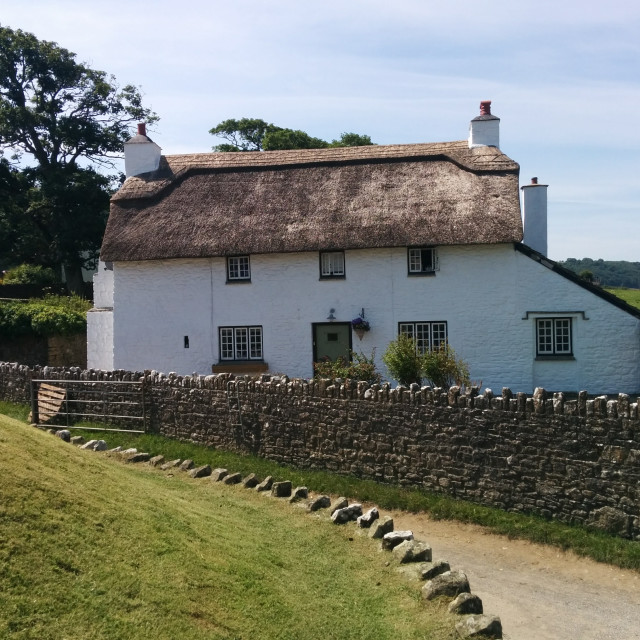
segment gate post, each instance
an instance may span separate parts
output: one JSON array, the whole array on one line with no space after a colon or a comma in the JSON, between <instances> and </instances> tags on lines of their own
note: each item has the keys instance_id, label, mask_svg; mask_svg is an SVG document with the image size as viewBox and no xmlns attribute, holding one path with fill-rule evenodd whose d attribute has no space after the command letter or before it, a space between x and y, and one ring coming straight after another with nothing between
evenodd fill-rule
<instances>
[{"instance_id":1,"label":"gate post","mask_svg":"<svg viewBox=\"0 0 640 640\"><path fill-rule=\"evenodd\" d=\"M31 408L31 421L35 424L39 424L39 413L38 406L37 387L37 383L32 380L30 382Z\"/></svg>"}]
</instances>

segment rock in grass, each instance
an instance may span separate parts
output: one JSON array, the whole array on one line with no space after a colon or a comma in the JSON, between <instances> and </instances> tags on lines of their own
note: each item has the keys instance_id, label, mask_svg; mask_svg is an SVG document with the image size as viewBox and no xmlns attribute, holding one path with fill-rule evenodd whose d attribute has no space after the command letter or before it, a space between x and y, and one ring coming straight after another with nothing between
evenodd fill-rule
<instances>
[{"instance_id":1,"label":"rock in grass","mask_svg":"<svg viewBox=\"0 0 640 640\"><path fill-rule=\"evenodd\" d=\"M161 470L167 470L173 468L174 468L180 465L182 461L181 459L174 459L176 460L169 461L161 465Z\"/></svg>"},{"instance_id":2,"label":"rock in grass","mask_svg":"<svg viewBox=\"0 0 640 640\"><path fill-rule=\"evenodd\" d=\"M291 496L292 489L292 485L291 481L281 481L277 482L274 482L271 489L271 495L275 497L287 497Z\"/></svg>"},{"instance_id":3,"label":"rock in grass","mask_svg":"<svg viewBox=\"0 0 640 640\"><path fill-rule=\"evenodd\" d=\"M212 472L211 466L207 464L190 470L188 473L189 476L193 478L198 478L210 476Z\"/></svg>"},{"instance_id":4,"label":"rock in grass","mask_svg":"<svg viewBox=\"0 0 640 640\"><path fill-rule=\"evenodd\" d=\"M264 480L255 487L256 491L261 492L267 491L271 490L273 484L273 480L272 476L267 476Z\"/></svg>"},{"instance_id":5,"label":"rock in grass","mask_svg":"<svg viewBox=\"0 0 640 640\"><path fill-rule=\"evenodd\" d=\"M317 497L310 502L308 506L308 512L314 512L318 510L327 508L331 506L331 501L329 496L323 495Z\"/></svg>"},{"instance_id":6,"label":"rock in grass","mask_svg":"<svg viewBox=\"0 0 640 640\"><path fill-rule=\"evenodd\" d=\"M228 474L228 470L224 468L217 468L212 471L211 476L211 480L214 482L219 482L223 480Z\"/></svg>"},{"instance_id":7,"label":"rock in grass","mask_svg":"<svg viewBox=\"0 0 640 640\"><path fill-rule=\"evenodd\" d=\"M289 501L292 503L301 501L308 498L308 487L296 487L292 492Z\"/></svg>"},{"instance_id":8,"label":"rock in grass","mask_svg":"<svg viewBox=\"0 0 640 640\"><path fill-rule=\"evenodd\" d=\"M348 507L348 501L346 497L339 497L331 504L329 509L330 511L330 515L334 515L332 514L339 509L342 509Z\"/></svg>"},{"instance_id":9,"label":"rock in grass","mask_svg":"<svg viewBox=\"0 0 640 640\"><path fill-rule=\"evenodd\" d=\"M159 455L152 457L149 461L150 465L155 467L161 465L165 462L165 458L161 455Z\"/></svg>"},{"instance_id":10,"label":"rock in grass","mask_svg":"<svg viewBox=\"0 0 640 640\"><path fill-rule=\"evenodd\" d=\"M184 460L179 466L180 471L187 471L193 468L194 466L194 461L190 459L186 459L188 460Z\"/></svg>"},{"instance_id":11,"label":"rock in grass","mask_svg":"<svg viewBox=\"0 0 640 640\"><path fill-rule=\"evenodd\" d=\"M379 519L379 512L377 508L373 507L365 513L357 518L357 525L361 528L370 528L375 520Z\"/></svg>"},{"instance_id":12,"label":"rock in grass","mask_svg":"<svg viewBox=\"0 0 640 640\"><path fill-rule=\"evenodd\" d=\"M69 430L63 429L55 432L56 436L61 439L65 442L69 443L71 439L71 434Z\"/></svg>"},{"instance_id":13,"label":"rock in grass","mask_svg":"<svg viewBox=\"0 0 640 640\"><path fill-rule=\"evenodd\" d=\"M70 443L77 446L81 445L85 443L85 438L84 440L83 436L77 435L79 436L74 436L70 438Z\"/></svg>"},{"instance_id":14,"label":"rock in grass","mask_svg":"<svg viewBox=\"0 0 640 640\"><path fill-rule=\"evenodd\" d=\"M458 595L450 604L448 608L449 613L461 615L468 614L483 614L483 607L482 600L476 595L464 592Z\"/></svg>"},{"instance_id":15,"label":"rock in grass","mask_svg":"<svg viewBox=\"0 0 640 640\"><path fill-rule=\"evenodd\" d=\"M344 524L348 522L356 520L362 513L362 504L355 503L348 506L334 511L331 516L332 521L336 524Z\"/></svg>"},{"instance_id":16,"label":"rock in grass","mask_svg":"<svg viewBox=\"0 0 640 640\"><path fill-rule=\"evenodd\" d=\"M225 484L229 485L238 484L242 481L242 477L240 473L233 473L224 477L222 481Z\"/></svg>"},{"instance_id":17,"label":"rock in grass","mask_svg":"<svg viewBox=\"0 0 640 640\"><path fill-rule=\"evenodd\" d=\"M253 472L243 479L242 483L243 487L249 489L254 488L260 483L257 477Z\"/></svg>"},{"instance_id":18,"label":"rock in grass","mask_svg":"<svg viewBox=\"0 0 640 640\"><path fill-rule=\"evenodd\" d=\"M387 533L393 532L394 526L393 519L389 516L384 516L383 518L375 521L371 526L369 530L369 537L376 539L380 539L384 537Z\"/></svg>"},{"instance_id":19,"label":"rock in grass","mask_svg":"<svg viewBox=\"0 0 640 640\"><path fill-rule=\"evenodd\" d=\"M425 600L431 600L438 597L443 596L454 598L461 593L470 592L470 586L466 575L460 571L448 571L426 582L422 589L422 595Z\"/></svg>"},{"instance_id":20,"label":"rock in grass","mask_svg":"<svg viewBox=\"0 0 640 640\"><path fill-rule=\"evenodd\" d=\"M141 452L137 452L133 453L125 455L125 461L131 463L135 463L148 462L151 457L149 453Z\"/></svg>"},{"instance_id":21,"label":"rock in grass","mask_svg":"<svg viewBox=\"0 0 640 640\"><path fill-rule=\"evenodd\" d=\"M456 623L455 629L462 638L479 638L502 639L502 628L500 618L496 616L484 615L471 615Z\"/></svg>"},{"instance_id":22,"label":"rock in grass","mask_svg":"<svg viewBox=\"0 0 640 640\"><path fill-rule=\"evenodd\" d=\"M437 576L449 571L450 571L450 566L448 562L441 560L436 560L438 561L425 563L425 566L421 568L420 574L421 580L431 580Z\"/></svg>"},{"instance_id":23,"label":"rock in grass","mask_svg":"<svg viewBox=\"0 0 640 640\"><path fill-rule=\"evenodd\" d=\"M409 563L431 561L432 557L432 550L430 545L425 542L420 542L413 540L405 540L393 548L392 553L397 558L400 563Z\"/></svg>"},{"instance_id":24,"label":"rock in grass","mask_svg":"<svg viewBox=\"0 0 640 640\"><path fill-rule=\"evenodd\" d=\"M412 531L392 531L392 532L384 534L382 541L382 548L386 550L391 550L403 542L409 540L413 540L413 535Z\"/></svg>"}]
</instances>

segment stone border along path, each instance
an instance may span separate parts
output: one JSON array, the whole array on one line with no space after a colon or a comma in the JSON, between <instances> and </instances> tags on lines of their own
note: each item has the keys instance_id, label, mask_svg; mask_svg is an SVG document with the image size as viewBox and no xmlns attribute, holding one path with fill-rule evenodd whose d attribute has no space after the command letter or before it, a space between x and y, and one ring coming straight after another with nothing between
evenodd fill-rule
<instances>
[{"instance_id":1,"label":"stone border along path","mask_svg":"<svg viewBox=\"0 0 640 640\"><path fill-rule=\"evenodd\" d=\"M461 616L455 627L460 638L481 638L498 640L503 638L501 621L499 616L484 614L482 602L478 596L472 594L467 576L461 571L452 571L448 562L440 559L433 561L431 545L415 540L412 531L395 531L393 520L390 516L381 517L375 506L363 514L361 503L348 503L347 497L340 497L333 501L326 494L311 498L307 487L292 487L291 481L275 481L271 475L261 481L253 472L243 479L240 473L231 473L226 469L220 468L212 469L210 465L195 466L194 461L177 459L168 461L161 455L152 456L134 448L124 449L120 446L110 449L104 440L91 440L86 443L82 436L71 436L70 430L50 428L46 431L84 450L106 452L127 463L147 463L164 471L175 469L185 472L192 478L208 478L212 481L231 485L240 484L247 489L252 489L277 498L288 498L289 503L305 503L307 512L312 513L321 509L328 509L333 523L340 525L355 521L357 528L368 529L368 536L373 539L380 539L382 549L390 552L399 565L409 565L418 577L425 582L422 588L422 597L426 602L443 596L450 599L449 612Z\"/></svg>"}]
</instances>

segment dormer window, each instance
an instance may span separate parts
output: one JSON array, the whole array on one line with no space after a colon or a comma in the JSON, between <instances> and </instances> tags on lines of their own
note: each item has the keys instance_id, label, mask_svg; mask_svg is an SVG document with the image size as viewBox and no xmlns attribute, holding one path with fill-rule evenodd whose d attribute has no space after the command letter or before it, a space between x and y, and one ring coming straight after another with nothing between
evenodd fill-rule
<instances>
[{"instance_id":1,"label":"dormer window","mask_svg":"<svg viewBox=\"0 0 640 640\"><path fill-rule=\"evenodd\" d=\"M408 275L434 275L438 268L438 260L435 247L408 247Z\"/></svg>"},{"instance_id":2,"label":"dormer window","mask_svg":"<svg viewBox=\"0 0 640 640\"><path fill-rule=\"evenodd\" d=\"M227 257L227 283L236 282L249 282L251 278L250 267L250 255L244 255L242 256L233 256Z\"/></svg>"},{"instance_id":3,"label":"dormer window","mask_svg":"<svg viewBox=\"0 0 640 640\"><path fill-rule=\"evenodd\" d=\"M320 253L320 279L345 278L345 260L344 251L329 251Z\"/></svg>"}]
</instances>

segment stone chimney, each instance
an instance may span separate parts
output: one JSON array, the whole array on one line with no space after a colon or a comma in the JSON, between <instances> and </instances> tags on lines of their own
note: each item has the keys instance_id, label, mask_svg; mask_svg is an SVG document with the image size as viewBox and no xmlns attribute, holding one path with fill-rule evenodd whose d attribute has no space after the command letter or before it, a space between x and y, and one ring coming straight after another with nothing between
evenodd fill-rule
<instances>
[{"instance_id":1,"label":"stone chimney","mask_svg":"<svg viewBox=\"0 0 640 640\"><path fill-rule=\"evenodd\" d=\"M538 184L538 177L533 177L530 184L521 187L523 198L522 202L524 234L523 243L546 257L547 255L547 191L548 185Z\"/></svg>"},{"instance_id":2,"label":"stone chimney","mask_svg":"<svg viewBox=\"0 0 640 640\"><path fill-rule=\"evenodd\" d=\"M480 102L480 115L471 120L470 126L468 143L470 148L485 146L491 146L499 148L499 118L491 114L491 100L486 100Z\"/></svg>"},{"instance_id":3,"label":"stone chimney","mask_svg":"<svg viewBox=\"0 0 640 640\"><path fill-rule=\"evenodd\" d=\"M136 176L145 173L157 170L159 166L161 155L161 148L146 135L146 127L145 123L138 123L138 133L133 137L124 143L125 165L125 171L126 177Z\"/></svg>"}]
</instances>

